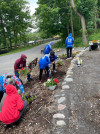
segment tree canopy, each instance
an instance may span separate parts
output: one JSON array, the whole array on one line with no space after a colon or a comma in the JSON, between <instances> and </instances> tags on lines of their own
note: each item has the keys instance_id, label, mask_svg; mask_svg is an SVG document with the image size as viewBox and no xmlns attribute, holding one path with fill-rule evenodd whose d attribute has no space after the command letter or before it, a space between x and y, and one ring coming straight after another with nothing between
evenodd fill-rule
<instances>
[{"instance_id":1,"label":"tree canopy","mask_svg":"<svg viewBox=\"0 0 100 134\"><path fill-rule=\"evenodd\" d=\"M8 47L8 43L9 44L11 48L12 46L12 42L16 48L16 44L18 43L18 41L22 42L21 41L25 33L27 28L31 26L30 19L31 19L28 7L26 6L27 2L24 0L0 0L0 42L1 46L4 45Z\"/></svg>"},{"instance_id":2,"label":"tree canopy","mask_svg":"<svg viewBox=\"0 0 100 134\"><path fill-rule=\"evenodd\" d=\"M60 36L61 34L62 39L66 39L64 38L71 32L76 36L80 36L84 31L84 34L87 36L92 32L96 31L100 26L100 18L99 20L100 12L100 1L96 0L84 0L86 1L80 0L75 0L71 1L74 2L75 6L76 7L72 8L72 3L71 5L70 0L49 0L51 1L43 0L38 0L38 5L39 5L37 9L36 10L35 15L37 23L38 28L39 26L40 31L42 31L45 33L46 37L48 37L59 34ZM86 28L85 31L84 30L82 25L83 25L80 17L76 13L74 9L76 9L77 13L79 13L84 19L84 24Z\"/></svg>"}]
</instances>

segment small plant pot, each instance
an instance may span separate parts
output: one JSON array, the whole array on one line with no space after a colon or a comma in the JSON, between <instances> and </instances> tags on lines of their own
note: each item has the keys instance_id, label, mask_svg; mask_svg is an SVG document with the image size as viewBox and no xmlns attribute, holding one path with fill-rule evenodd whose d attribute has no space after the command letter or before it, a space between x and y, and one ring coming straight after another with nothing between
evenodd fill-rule
<instances>
[{"instance_id":1,"label":"small plant pot","mask_svg":"<svg viewBox=\"0 0 100 134\"><path fill-rule=\"evenodd\" d=\"M56 87L56 85L52 86L49 86L48 89L50 90L54 90Z\"/></svg>"},{"instance_id":2,"label":"small plant pot","mask_svg":"<svg viewBox=\"0 0 100 134\"><path fill-rule=\"evenodd\" d=\"M24 85L25 84L27 83L27 76L21 76L19 77L22 81Z\"/></svg>"}]
</instances>

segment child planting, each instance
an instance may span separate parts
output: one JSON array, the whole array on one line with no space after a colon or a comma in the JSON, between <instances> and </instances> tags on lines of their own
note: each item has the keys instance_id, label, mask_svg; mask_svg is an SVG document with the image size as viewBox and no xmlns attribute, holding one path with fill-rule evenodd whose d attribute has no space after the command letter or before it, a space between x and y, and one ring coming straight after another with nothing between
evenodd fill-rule
<instances>
[{"instance_id":1,"label":"child planting","mask_svg":"<svg viewBox=\"0 0 100 134\"><path fill-rule=\"evenodd\" d=\"M55 69L55 62L58 57L57 56L54 51L51 51L50 54L49 59L50 57L50 61L53 65L53 72L57 73L55 72L57 72Z\"/></svg>"}]
</instances>

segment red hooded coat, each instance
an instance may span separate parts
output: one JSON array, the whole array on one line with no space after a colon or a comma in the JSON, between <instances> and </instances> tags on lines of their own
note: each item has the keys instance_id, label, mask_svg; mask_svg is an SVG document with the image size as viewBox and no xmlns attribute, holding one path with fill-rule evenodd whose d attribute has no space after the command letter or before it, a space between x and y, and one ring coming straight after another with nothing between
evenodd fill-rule
<instances>
[{"instance_id":1,"label":"red hooded coat","mask_svg":"<svg viewBox=\"0 0 100 134\"><path fill-rule=\"evenodd\" d=\"M21 54L21 57L15 61L14 67L14 71L19 71L17 70L25 67L26 67L26 60L23 59L28 57L27 56L23 54Z\"/></svg>"},{"instance_id":2,"label":"red hooded coat","mask_svg":"<svg viewBox=\"0 0 100 134\"><path fill-rule=\"evenodd\" d=\"M1 121L6 124L10 124L18 120L20 116L20 111L22 110L24 106L24 102L21 98L21 97L18 93L16 88L12 85L7 85L6 90L7 95L4 101L3 108L2 106L2 111L0 113L0 121Z\"/></svg>"}]
</instances>

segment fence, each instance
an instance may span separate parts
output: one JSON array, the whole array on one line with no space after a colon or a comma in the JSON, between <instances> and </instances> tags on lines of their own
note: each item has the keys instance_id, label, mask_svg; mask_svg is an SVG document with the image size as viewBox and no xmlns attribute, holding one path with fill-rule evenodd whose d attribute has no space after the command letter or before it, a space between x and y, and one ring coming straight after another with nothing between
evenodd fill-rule
<instances>
[{"instance_id":1,"label":"fence","mask_svg":"<svg viewBox=\"0 0 100 134\"><path fill-rule=\"evenodd\" d=\"M26 46L30 46L38 44L40 44L50 41L54 40L54 38L48 38L50 39L46 39L35 41L32 43L23 43L19 45L16 45L16 48L25 47ZM6 48L8 47L2 47L4 48L0 48L0 54L7 53L10 48L11 47ZM15 49L15 46L12 46L12 50Z\"/></svg>"}]
</instances>

